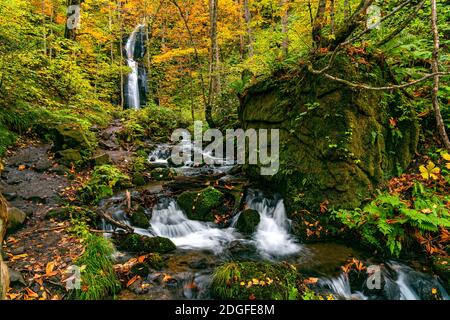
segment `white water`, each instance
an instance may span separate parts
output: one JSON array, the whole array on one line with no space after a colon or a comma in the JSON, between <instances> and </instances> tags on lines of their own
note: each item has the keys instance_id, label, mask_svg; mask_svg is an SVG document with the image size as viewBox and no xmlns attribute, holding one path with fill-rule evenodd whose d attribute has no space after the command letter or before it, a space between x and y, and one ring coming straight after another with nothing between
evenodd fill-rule
<instances>
[{"instance_id":1,"label":"white water","mask_svg":"<svg viewBox=\"0 0 450 320\"><path fill-rule=\"evenodd\" d=\"M205 249L217 253L222 252L227 243L231 242L236 238L234 232L234 228L222 229L215 227L210 223L189 220L183 212L179 209L174 201L171 201L167 208L154 208L152 218L150 222L152 230L159 236L166 237L172 240L177 247L188 249Z\"/></svg>"},{"instance_id":2,"label":"white water","mask_svg":"<svg viewBox=\"0 0 450 320\"><path fill-rule=\"evenodd\" d=\"M248 206L252 209L258 211L260 214L260 222L253 237L256 243L256 246L261 255L267 258L291 255L300 251L301 247L289 233L290 222L287 218L283 200L278 200L274 206L271 200L257 196L249 196Z\"/></svg>"},{"instance_id":3,"label":"white water","mask_svg":"<svg viewBox=\"0 0 450 320\"><path fill-rule=\"evenodd\" d=\"M381 289L386 299L415 300L421 300L422 298L415 287L418 283L427 284L426 290L431 290L431 288L437 288L444 300L449 300L449 296L445 290L437 280L431 276L420 273L405 265L395 262L389 262L387 265L393 274L394 281L384 267L380 266L382 269L381 276L384 280L383 285ZM338 277L330 279L320 279L320 285L325 288L327 288L337 299L354 299L363 300L371 298L358 291L352 292L347 273L341 273Z\"/></svg>"},{"instance_id":4,"label":"white water","mask_svg":"<svg viewBox=\"0 0 450 320\"><path fill-rule=\"evenodd\" d=\"M139 109L140 107L140 99L138 81L138 63L134 59L134 52L136 41L136 37L138 33L143 25L139 24L131 34L126 44L125 49L127 57L127 65L133 70L127 77L127 103L130 108Z\"/></svg>"}]
</instances>

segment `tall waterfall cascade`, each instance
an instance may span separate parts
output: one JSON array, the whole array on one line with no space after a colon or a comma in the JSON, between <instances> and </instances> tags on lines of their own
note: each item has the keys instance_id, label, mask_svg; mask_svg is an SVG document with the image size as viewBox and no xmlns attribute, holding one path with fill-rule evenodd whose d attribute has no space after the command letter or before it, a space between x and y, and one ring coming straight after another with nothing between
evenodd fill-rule
<instances>
[{"instance_id":1,"label":"tall waterfall cascade","mask_svg":"<svg viewBox=\"0 0 450 320\"><path fill-rule=\"evenodd\" d=\"M146 104L147 100L147 73L143 64L138 61L143 58L145 54L145 42L146 38L145 29L145 25L139 24L130 35L125 46L126 62L131 71L127 76L124 86L125 100L125 108L138 109Z\"/></svg>"}]
</instances>

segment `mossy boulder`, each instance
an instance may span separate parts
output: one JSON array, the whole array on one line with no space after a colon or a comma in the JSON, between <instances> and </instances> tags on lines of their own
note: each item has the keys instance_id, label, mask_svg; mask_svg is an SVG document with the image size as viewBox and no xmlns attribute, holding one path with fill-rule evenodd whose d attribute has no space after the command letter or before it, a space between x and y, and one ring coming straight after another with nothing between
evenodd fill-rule
<instances>
[{"instance_id":1,"label":"mossy boulder","mask_svg":"<svg viewBox=\"0 0 450 320\"><path fill-rule=\"evenodd\" d=\"M344 85L310 73L306 66L293 71L281 71L267 80L258 83L248 89L242 98L238 114L244 129L280 129L279 170L272 176L262 176L258 165L245 166L245 171L269 186L276 185L278 190L283 194L289 212L304 209L318 211L321 203L328 201L328 208L354 208L360 206L363 200L371 196L376 187L391 176L398 174L407 167L415 153L418 140L418 124L412 106L400 92L389 93L381 91L356 90ZM387 67L366 57L371 63L358 66L347 57L338 56L330 73L345 76L349 81L380 86L392 81L388 76ZM328 58L316 61L317 68L325 66Z\"/></svg>"},{"instance_id":2,"label":"mossy boulder","mask_svg":"<svg viewBox=\"0 0 450 320\"><path fill-rule=\"evenodd\" d=\"M95 146L96 142L95 135L86 128L78 124L72 123L64 123L56 126L51 129L48 136L54 143L54 148L56 151L63 150L71 148L80 149L91 149Z\"/></svg>"},{"instance_id":3,"label":"mossy boulder","mask_svg":"<svg viewBox=\"0 0 450 320\"><path fill-rule=\"evenodd\" d=\"M250 234L254 233L256 228L260 221L260 214L255 210L251 209L247 209L243 211L242 211L235 226L238 231L244 234Z\"/></svg>"},{"instance_id":4,"label":"mossy boulder","mask_svg":"<svg viewBox=\"0 0 450 320\"><path fill-rule=\"evenodd\" d=\"M141 228L146 229L150 227L149 219L147 216L143 207L139 206L139 208L135 211L131 213L131 221L132 225Z\"/></svg>"},{"instance_id":5,"label":"mossy boulder","mask_svg":"<svg viewBox=\"0 0 450 320\"><path fill-rule=\"evenodd\" d=\"M156 168L151 171L151 176L154 180L161 181L170 180L177 175L176 171L174 169L170 168Z\"/></svg>"},{"instance_id":6,"label":"mossy boulder","mask_svg":"<svg viewBox=\"0 0 450 320\"><path fill-rule=\"evenodd\" d=\"M120 235L116 236L114 240L117 246L121 249L129 252L146 253L167 253L172 251L176 249L175 245L170 239L162 237L149 237L143 236L136 234L128 234L126 235Z\"/></svg>"},{"instance_id":7,"label":"mossy boulder","mask_svg":"<svg viewBox=\"0 0 450 320\"><path fill-rule=\"evenodd\" d=\"M214 221L214 215L212 211L222 206L224 201L224 197L223 193L213 187L209 187L198 192L194 191L186 191L179 195L177 199L177 203L185 212L189 219L193 220L208 221Z\"/></svg>"},{"instance_id":8,"label":"mossy boulder","mask_svg":"<svg viewBox=\"0 0 450 320\"><path fill-rule=\"evenodd\" d=\"M250 299L267 300L287 300L298 299L301 295L298 285L300 276L295 267L289 264L285 263L241 262L229 262L217 268L214 273L212 283L212 292L215 297L219 299L229 299L246 300Z\"/></svg>"},{"instance_id":9,"label":"mossy boulder","mask_svg":"<svg viewBox=\"0 0 450 320\"><path fill-rule=\"evenodd\" d=\"M62 150L57 152L57 156L60 158L60 162L64 164L69 165L72 163L77 163L83 160L83 158L79 150L75 149L65 149L67 150Z\"/></svg>"}]
</instances>

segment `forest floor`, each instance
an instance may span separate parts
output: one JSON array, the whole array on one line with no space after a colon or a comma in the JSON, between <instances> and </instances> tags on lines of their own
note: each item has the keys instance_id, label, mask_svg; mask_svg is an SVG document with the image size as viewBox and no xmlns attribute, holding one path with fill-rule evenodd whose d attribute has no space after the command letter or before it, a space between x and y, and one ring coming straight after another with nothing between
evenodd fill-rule
<instances>
[{"instance_id":1,"label":"forest floor","mask_svg":"<svg viewBox=\"0 0 450 320\"><path fill-rule=\"evenodd\" d=\"M56 162L49 155L50 145L30 140L21 144L20 148L15 151L10 151L5 159L5 166L0 183L0 192L5 195L11 206L19 209L26 213L27 217L23 226L16 232L6 238L6 245L4 249L8 259L7 263L11 273L12 287L8 295L8 299L33 299L37 298L46 299L60 299L65 287L63 280L65 276L65 271L82 252L83 248L81 241L70 232L70 223L66 221L60 222L46 218L48 212L59 207L62 202L62 194L70 183L61 165Z\"/></svg>"}]
</instances>

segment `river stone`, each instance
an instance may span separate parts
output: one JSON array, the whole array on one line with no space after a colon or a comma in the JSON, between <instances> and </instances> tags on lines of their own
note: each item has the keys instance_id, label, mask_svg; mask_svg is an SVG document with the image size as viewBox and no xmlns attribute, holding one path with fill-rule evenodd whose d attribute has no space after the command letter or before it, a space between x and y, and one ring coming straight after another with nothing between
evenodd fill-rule
<instances>
[{"instance_id":1,"label":"river stone","mask_svg":"<svg viewBox=\"0 0 450 320\"><path fill-rule=\"evenodd\" d=\"M119 248L129 252L150 253L167 253L172 251L176 249L175 245L170 239L162 237L149 237L143 236L136 234L129 234L125 235L116 235L115 242Z\"/></svg>"},{"instance_id":2,"label":"river stone","mask_svg":"<svg viewBox=\"0 0 450 320\"><path fill-rule=\"evenodd\" d=\"M256 228L260 221L260 214L255 210L251 209L247 209L243 211L242 211L235 226L238 231L244 234L250 234L254 233Z\"/></svg>"},{"instance_id":3,"label":"river stone","mask_svg":"<svg viewBox=\"0 0 450 320\"><path fill-rule=\"evenodd\" d=\"M303 209L318 211L321 203L328 201L328 207L351 209L360 206L363 200L370 196L377 186L391 176L401 173L409 164L415 153L419 136L418 125L412 106L400 92L388 93L376 91L353 90L348 87L320 76L310 74L306 67L291 74L287 71L281 72L250 87L242 98L239 110L239 117L245 129L280 129L279 170L273 175L261 175L260 166L244 166L247 173L269 186L276 186L283 196L289 213ZM355 66L346 56L338 56L333 68L328 71L332 74L343 75L351 82L366 83L376 86L384 85L391 80L382 78L389 72L377 64Z\"/></svg>"},{"instance_id":4,"label":"river stone","mask_svg":"<svg viewBox=\"0 0 450 320\"><path fill-rule=\"evenodd\" d=\"M10 207L7 211L8 217L8 222L7 226L8 232L13 232L15 231L23 225L27 216L26 213L19 209L14 207Z\"/></svg>"},{"instance_id":5,"label":"river stone","mask_svg":"<svg viewBox=\"0 0 450 320\"><path fill-rule=\"evenodd\" d=\"M181 209L183 209L189 219L193 220L208 221L214 221L214 215L211 211L220 207L223 206L224 200L224 195L218 190L213 187L209 187L200 191L186 191L179 195L177 199L177 202Z\"/></svg>"}]
</instances>

